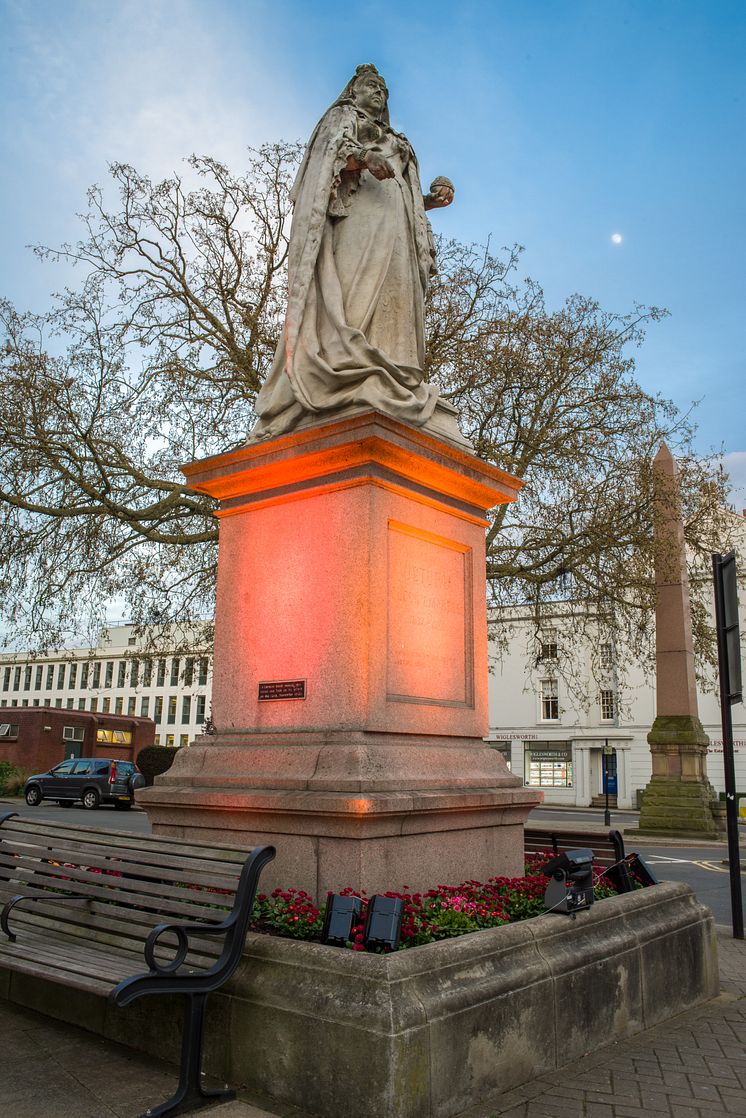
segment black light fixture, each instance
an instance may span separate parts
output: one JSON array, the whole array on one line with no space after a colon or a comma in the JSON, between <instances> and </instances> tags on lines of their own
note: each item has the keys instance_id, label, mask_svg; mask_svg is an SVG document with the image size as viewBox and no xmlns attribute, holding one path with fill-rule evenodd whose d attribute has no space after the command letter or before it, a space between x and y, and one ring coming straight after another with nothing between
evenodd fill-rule
<instances>
[{"instance_id":1,"label":"black light fixture","mask_svg":"<svg viewBox=\"0 0 746 1118\"><path fill-rule=\"evenodd\" d=\"M362 911L362 902L359 897L352 895L344 895L333 894L328 897L322 934L322 943L333 946L344 947L352 937L352 928L359 923Z\"/></svg>"},{"instance_id":2,"label":"black light fixture","mask_svg":"<svg viewBox=\"0 0 746 1118\"><path fill-rule=\"evenodd\" d=\"M575 916L578 911L590 908L594 901L592 868L593 862L593 852L589 849L578 849L565 852L547 862L544 871L551 879L545 891L544 898L545 911Z\"/></svg>"},{"instance_id":3,"label":"black light fixture","mask_svg":"<svg viewBox=\"0 0 746 1118\"><path fill-rule=\"evenodd\" d=\"M404 901L400 898L388 897L376 894L369 899L363 935L366 948L374 948L396 950L399 946L404 909Z\"/></svg>"}]
</instances>

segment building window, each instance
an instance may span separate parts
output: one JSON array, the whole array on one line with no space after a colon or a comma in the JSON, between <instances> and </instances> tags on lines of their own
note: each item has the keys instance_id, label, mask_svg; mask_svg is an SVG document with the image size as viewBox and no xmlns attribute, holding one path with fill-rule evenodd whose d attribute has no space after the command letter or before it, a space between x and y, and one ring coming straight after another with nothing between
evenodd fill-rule
<instances>
[{"instance_id":1,"label":"building window","mask_svg":"<svg viewBox=\"0 0 746 1118\"><path fill-rule=\"evenodd\" d=\"M169 696L168 702L167 724L175 724L177 711L177 696Z\"/></svg>"},{"instance_id":2,"label":"building window","mask_svg":"<svg viewBox=\"0 0 746 1118\"><path fill-rule=\"evenodd\" d=\"M185 661L184 678L184 685L188 687L192 686L194 674L194 657L187 657Z\"/></svg>"},{"instance_id":3,"label":"building window","mask_svg":"<svg viewBox=\"0 0 746 1118\"><path fill-rule=\"evenodd\" d=\"M110 713L110 704L111 702L110 697L106 696L102 698L102 713Z\"/></svg>"},{"instance_id":4,"label":"building window","mask_svg":"<svg viewBox=\"0 0 746 1118\"><path fill-rule=\"evenodd\" d=\"M599 664L601 669L605 671L611 671L614 665L613 646L611 642L605 642L600 645L599 652Z\"/></svg>"},{"instance_id":5,"label":"building window","mask_svg":"<svg viewBox=\"0 0 746 1118\"><path fill-rule=\"evenodd\" d=\"M191 716L191 697L187 695L182 697L182 715L181 719L182 723L189 723Z\"/></svg>"},{"instance_id":6,"label":"building window","mask_svg":"<svg viewBox=\"0 0 746 1118\"><path fill-rule=\"evenodd\" d=\"M161 737L159 733L154 734L154 744L159 747L161 743L160 739Z\"/></svg>"},{"instance_id":7,"label":"building window","mask_svg":"<svg viewBox=\"0 0 746 1118\"><path fill-rule=\"evenodd\" d=\"M175 734L167 734L166 736L165 743L166 747L170 747L173 748L175 744Z\"/></svg>"},{"instance_id":8,"label":"building window","mask_svg":"<svg viewBox=\"0 0 746 1118\"><path fill-rule=\"evenodd\" d=\"M41 665L37 665L35 673L34 689L37 691L41 689L42 683L42 678L43 670Z\"/></svg>"},{"instance_id":9,"label":"building window","mask_svg":"<svg viewBox=\"0 0 746 1118\"><path fill-rule=\"evenodd\" d=\"M143 687L150 687L152 680L152 662L150 659L146 659L143 663Z\"/></svg>"},{"instance_id":10,"label":"building window","mask_svg":"<svg viewBox=\"0 0 746 1118\"><path fill-rule=\"evenodd\" d=\"M58 665L57 678L57 690L61 690L64 689L65 683L65 664L63 663Z\"/></svg>"},{"instance_id":11,"label":"building window","mask_svg":"<svg viewBox=\"0 0 746 1118\"><path fill-rule=\"evenodd\" d=\"M96 712L98 709L98 699L94 697L90 702L90 708L91 712Z\"/></svg>"},{"instance_id":12,"label":"building window","mask_svg":"<svg viewBox=\"0 0 746 1118\"><path fill-rule=\"evenodd\" d=\"M81 743L84 741L85 733L84 727L74 726L65 726L63 729L63 740L66 742L76 742Z\"/></svg>"},{"instance_id":13,"label":"building window","mask_svg":"<svg viewBox=\"0 0 746 1118\"><path fill-rule=\"evenodd\" d=\"M616 711L615 694L613 690L605 689L601 689L600 694L599 703L601 711L601 721L613 721L616 716Z\"/></svg>"},{"instance_id":14,"label":"building window","mask_svg":"<svg viewBox=\"0 0 746 1118\"><path fill-rule=\"evenodd\" d=\"M489 744L491 748L500 753L504 760L509 771L512 771L511 746L510 742L493 743L495 742Z\"/></svg>"},{"instance_id":15,"label":"building window","mask_svg":"<svg viewBox=\"0 0 746 1118\"><path fill-rule=\"evenodd\" d=\"M119 661L118 668L117 687L122 688L125 686L126 678L126 661Z\"/></svg>"},{"instance_id":16,"label":"building window","mask_svg":"<svg viewBox=\"0 0 746 1118\"><path fill-rule=\"evenodd\" d=\"M29 703L27 698L26 700L25 698L21 700L21 706L24 707L28 707Z\"/></svg>"},{"instance_id":17,"label":"building window","mask_svg":"<svg viewBox=\"0 0 746 1118\"><path fill-rule=\"evenodd\" d=\"M129 637L128 640L128 646L132 647L136 645L137 641L137 637Z\"/></svg>"},{"instance_id":18,"label":"building window","mask_svg":"<svg viewBox=\"0 0 746 1118\"><path fill-rule=\"evenodd\" d=\"M105 665L104 681L104 686L109 689L113 684L113 671L114 665L113 661L107 661Z\"/></svg>"},{"instance_id":19,"label":"building window","mask_svg":"<svg viewBox=\"0 0 746 1118\"><path fill-rule=\"evenodd\" d=\"M115 700L115 714L120 715L123 713L123 696L118 696Z\"/></svg>"},{"instance_id":20,"label":"building window","mask_svg":"<svg viewBox=\"0 0 746 1118\"><path fill-rule=\"evenodd\" d=\"M196 721L199 723L204 723L206 711L206 697L203 695L197 695L196 716Z\"/></svg>"},{"instance_id":21,"label":"building window","mask_svg":"<svg viewBox=\"0 0 746 1118\"><path fill-rule=\"evenodd\" d=\"M86 689L88 685L89 671L90 666L88 662L82 663L81 672L81 688Z\"/></svg>"},{"instance_id":22,"label":"building window","mask_svg":"<svg viewBox=\"0 0 746 1118\"><path fill-rule=\"evenodd\" d=\"M0 740L4 741L13 740L17 740L19 735L19 724L0 723Z\"/></svg>"},{"instance_id":23,"label":"building window","mask_svg":"<svg viewBox=\"0 0 746 1118\"><path fill-rule=\"evenodd\" d=\"M47 666L45 686L45 690L49 691L52 690L53 684L54 667L51 664Z\"/></svg>"},{"instance_id":24,"label":"building window","mask_svg":"<svg viewBox=\"0 0 746 1118\"><path fill-rule=\"evenodd\" d=\"M189 745L189 734L180 734L180 746L183 748Z\"/></svg>"},{"instance_id":25,"label":"building window","mask_svg":"<svg viewBox=\"0 0 746 1118\"><path fill-rule=\"evenodd\" d=\"M78 706L78 710L84 711L85 709L85 699L83 698L79 698L77 706Z\"/></svg>"},{"instance_id":26,"label":"building window","mask_svg":"<svg viewBox=\"0 0 746 1118\"><path fill-rule=\"evenodd\" d=\"M9 690L11 674L11 667L6 667L4 671L3 680L3 691L7 691Z\"/></svg>"},{"instance_id":27,"label":"building window","mask_svg":"<svg viewBox=\"0 0 746 1118\"><path fill-rule=\"evenodd\" d=\"M24 671L24 690L31 690L32 669L31 665L26 665Z\"/></svg>"},{"instance_id":28,"label":"building window","mask_svg":"<svg viewBox=\"0 0 746 1118\"><path fill-rule=\"evenodd\" d=\"M97 661L93 664L92 679L91 687L99 689L101 680L101 662Z\"/></svg>"},{"instance_id":29,"label":"building window","mask_svg":"<svg viewBox=\"0 0 746 1118\"><path fill-rule=\"evenodd\" d=\"M557 634L555 629L546 629L541 633L540 642L540 649L539 660L556 660L558 655Z\"/></svg>"},{"instance_id":30,"label":"building window","mask_svg":"<svg viewBox=\"0 0 746 1118\"><path fill-rule=\"evenodd\" d=\"M54 704L56 709L57 708L61 708L62 706L62 699L61 697L57 697Z\"/></svg>"},{"instance_id":31,"label":"building window","mask_svg":"<svg viewBox=\"0 0 746 1118\"><path fill-rule=\"evenodd\" d=\"M66 701L66 709L71 710L74 708L74 699L69 697Z\"/></svg>"},{"instance_id":32,"label":"building window","mask_svg":"<svg viewBox=\"0 0 746 1118\"><path fill-rule=\"evenodd\" d=\"M525 772L525 783L532 786L543 787L572 787L572 748L569 742L524 742Z\"/></svg>"},{"instance_id":33,"label":"building window","mask_svg":"<svg viewBox=\"0 0 746 1118\"><path fill-rule=\"evenodd\" d=\"M68 685L69 689L73 689L76 687L77 679L77 663L70 663ZM40 685L40 677L37 686L38 688Z\"/></svg>"},{"instance_id":34,"label":"building window","mask_svg":"<svg viewBox=\"0 0 746 1118\"><path fill-rule=\"evenodd\" d=\"M204 657L200 659L199 666L199 674L198 683L201 687L207 685L208 665L208 658Z\"/></svg>"},{"instance_id":35,"label":"building window","mask_svg":"<svg viewBox=\"0 0 746 1118\"><path fill-rule=\"evenodd\" d=\"M22 673L21 668L22 667L18 666L14 668L13 679L13 690L18 691L20 687L21 677Z\"/></svg>"},{"instance_id":36,"label":"building window","mask_svg":"<svg viewBox=\"0 0 746 1118\"><path fill-rule=\"evenodd\" d=\"M170 685L173 686L178 686L179 680L179 666L180 662L178 658L173 658L171 662Z\"/></svg>"},{"instance_id":37,"label":"building window","mask_svg":"<svg viewBox=\"0 0 746 1118\"><path fill-rule=\"evenodd\" d=\"M558 683L556 678L549 678L540 680L540 717L542 721L554 721L559 720L558 687Z\"/></svg>"},{"instance_id":38,"label":"building window","mask_svg":"<svg viewBox=\"0 0 746 1118\"><path fill-rule=\"evenodd\" d=\"M161 687L165 685L165 678L166 664L165 660L160 660L157 662L156 681L156 686Z\"/></svg>"},{"instance_id":39,"label":"building window","mask_svg":"<svg viewBox=\"0 0 746 1118\"><path fill-rule=\"evenodd\" d=\"M96 731L96 741L117 744L131 744L132 738L132 732L118 729L101 728Z\"/></svg>"},{"instance_id":40,"label":"building window","mask_svg":"<svg viewBox=\"0 0 746 1118\"><path fill-rule=\"evenodd\" d=\"M162 718L163 700L162 696L156 696L154 699L154 720L157 724L162 722Z\"/></svg>"},{"instance_id":41,"label":"building window","mask_svg":"<svg viewBox=\"0 0 746 1118\"><path fill-rule=\"evenodd\" d=\"M137 688L139 681L139 660L132 660L130 667L130 686L133 688Z\"/></svg>"},{"instance_id":42,"label":"building window","mask_svg":"<svg viewBox=\"0 0 746 1118\"><path fill-rule=\"evenodd\" d=\"M140 711L140 717L149 717L149 697L146 696L141 698Z\"/></svg>"},{"instance_id":43,"label":"building window","mask_svg":"<svg viewBox=\"0 0 746 1118\"><path fill-rule=\"evenodd\" d=\"M129 696L128 699L127 714L130 716L134 716L136 712L136 696Z\"/></svg>"}]
</instances>

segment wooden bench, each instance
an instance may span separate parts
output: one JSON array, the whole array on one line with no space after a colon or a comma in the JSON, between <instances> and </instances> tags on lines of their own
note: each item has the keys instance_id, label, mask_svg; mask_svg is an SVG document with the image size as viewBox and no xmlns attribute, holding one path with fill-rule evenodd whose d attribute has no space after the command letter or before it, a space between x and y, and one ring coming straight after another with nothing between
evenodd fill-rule
<instances>
[{"instance_id":1,"label":"wooden bench","mask_svg":"<svg viewBox=\"0 0 746 1118\"><path fill-rule=\"evenodd\" d=\"M179 1086L172 1100L146 1111L148 1116L174 1114L235 1097L235 1091L210 1091L201 1085L203 1021L207 996L230 978L240 961L260 873L276 852L270 845L247 852L191 842L26 819L12 812L0 815L0 923L0 967L107 997L120 1008L147 994L176 993L186 995Z\"/></svg>"},{"instance_id":2,"label":"wooden bench","mask_svg":"<svg viewBox=\"0 0 746 1118\"><path fill-rule=\"evenodd\" d=\"M630 859L637 859L637 855L626 856L623 837L618 830L599 831L546 828L526 825L524 829L524 847L526 855L551 850L556 855L570 850L582 848L592 850L594 865L606 874L620 893L631 891L634 887L630 871Z\"/></svg>"}]
</instances>

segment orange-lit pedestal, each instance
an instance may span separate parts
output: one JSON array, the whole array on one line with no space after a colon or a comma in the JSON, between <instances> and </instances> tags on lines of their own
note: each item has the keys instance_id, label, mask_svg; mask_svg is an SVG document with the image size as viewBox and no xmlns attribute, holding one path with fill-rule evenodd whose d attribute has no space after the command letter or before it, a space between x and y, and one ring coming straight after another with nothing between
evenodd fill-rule
<instances>
[{"instance_id":1,"label":"orange-lit pedestal","mask_svg":"<svg viewBox=\"0 0 746 1118\"><path fill-rule=\"evenodd\" d=\"M520 483L455 445L370 411L196 463L185 469L190 485L221 500L212 718L217 732L180 753L172 769L140 797L157 831L216 841L270 842L278 847L271 878L318 895L348 885L375 891L520 872L523 858L522 824L539 797L508 771L500 755L482 742L488 726L484 527L486 509L515 498Z\"/></svg>"}]
</instances>

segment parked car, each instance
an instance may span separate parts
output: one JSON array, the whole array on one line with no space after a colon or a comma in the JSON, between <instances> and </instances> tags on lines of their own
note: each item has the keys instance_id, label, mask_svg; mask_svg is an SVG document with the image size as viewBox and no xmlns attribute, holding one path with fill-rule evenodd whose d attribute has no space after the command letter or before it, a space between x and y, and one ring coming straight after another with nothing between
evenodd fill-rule
<instances>
[{"instance_id":1,"label":"parked car","mask_svg":"<svg viewBox=\"0 0 746 1118\"><path fill-rule=\"evenodd\" d=\"M25 785L24 792L27 805L37 806L44 800L55 800L63 807L72 807L76 801L81 801L83 807L90 810L98 808L102 803L113 803L117 810L128 810L132 806L136 789L145 786L145 780L134 763L115 759L89 758L73 758L62 762L46 773L30 776Z\"/></svg>"}]
</instances>

